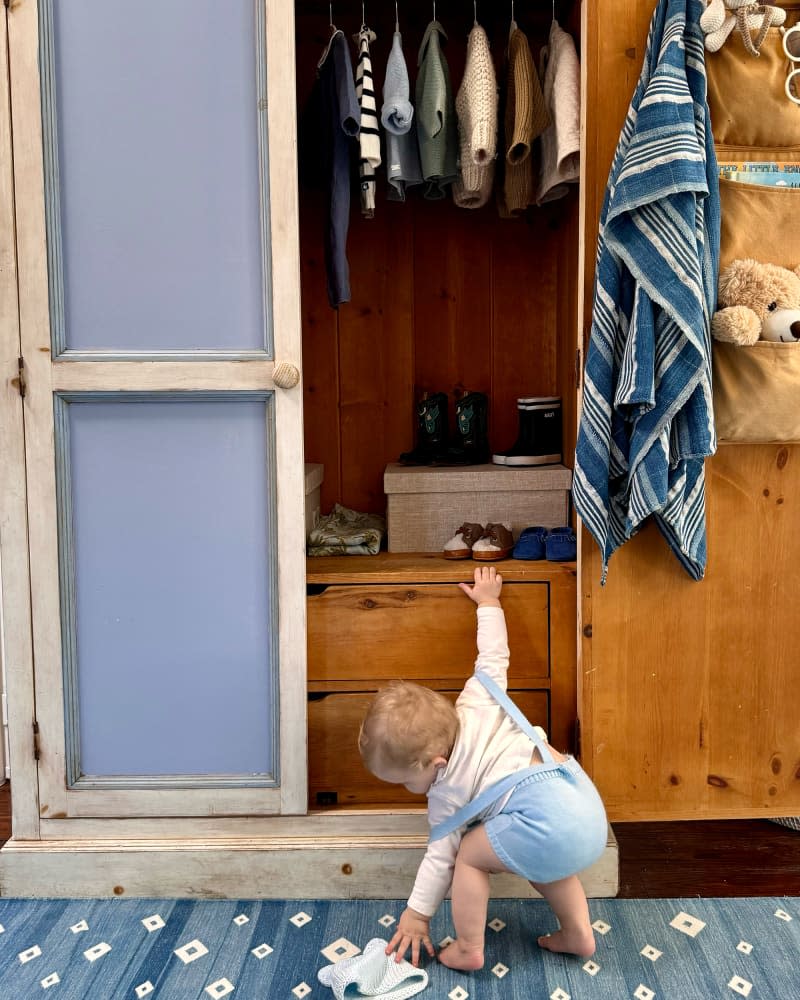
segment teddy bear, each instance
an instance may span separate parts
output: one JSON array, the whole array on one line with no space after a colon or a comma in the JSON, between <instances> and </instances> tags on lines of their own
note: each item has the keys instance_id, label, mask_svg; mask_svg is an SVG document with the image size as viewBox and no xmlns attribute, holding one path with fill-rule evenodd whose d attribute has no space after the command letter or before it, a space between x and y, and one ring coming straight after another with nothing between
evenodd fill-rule
<instances>
[{"instance_id":1,"label":"teddy bear","mask_svg":"<svg viewBox=\"0 0 800 1000\"><path fill-rule=\"evenodd\" d=\"M782 25L786 19L786 11L767 3L756 3L751 0L708 0L707 6L700 18L700 24L705 36L705 47L712 52L719 51L735 27L741 35L746 49L752 56L759 56L761 46L770 27ZM752 36L754 30L758 32L755 41Z\"/></svg>"},{"instance_id":2,"label":"teddy bear","mask_svg":"<svg viewBox=\"0 0 800 1000\"><path fill-rule=\"evenodd\" d=\"M716 339L742 346L749 346L760 340L791 343L800 341L800 265L795 270L747 258L734 260L720 272L718 290L718 309L711 319L711 332Z\"/></svg>"}]
</instances>

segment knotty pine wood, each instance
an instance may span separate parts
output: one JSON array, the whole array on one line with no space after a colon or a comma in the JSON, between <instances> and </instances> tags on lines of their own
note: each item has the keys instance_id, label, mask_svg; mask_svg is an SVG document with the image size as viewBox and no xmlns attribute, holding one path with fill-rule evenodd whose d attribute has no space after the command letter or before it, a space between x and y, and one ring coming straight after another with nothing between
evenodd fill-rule
<instances>
[{"instance_id":1,"label":"knotty pine wood","mask_svg":"<svg viewBox=\"0 0 800 1000\"><path fill-rule=\"evenodd\" d=\"M654 823L618 823L613 826L619 845L619 898L655 898L688 896L723 897L765 895L800 895L800 833L763 820ZM0 847L11 837L10 783L0 784Z\"/></svg>"},{"instance_id":2,"label":"knotty pine wood","mask_svg":"<svg viewBox=\"0 0 800 1000\"><path fill-rule=\"evenodd\" d=\"M348 245L353 300L332 311L325 294L322 193L311 183L308 160L320 154L309 133L301 146L300 211L306 459L326 466L321 495L323 514L337 501L358 510L383 511L383 467L414 445L416 436L415 400L424 392L448 392L450 433L455 434L454 395L467 390L486 392L489 398L489 437L492 448L505 449L516 440L518 395L562 395L565 414L565 464L572 464L576 298L578 263L578 192L516 220L501 220L493 203L478 211L455 208L450 199L431 203L413 191L404 205L386 201L384 174L380 169L375 219L365 220L360 216L357 186L353 187ZM297 95L301 118L308 104L317 62L328 39L327 8L299 1L296 6ZM436 13L450 36L446 49L454 91L460 85L473 10L464 4L443 0ZM366 13L378 37L371 50L376 89L380 93L394 26L394 6L373 4ZM431 15L430 3L408 0L401 11L401 29L413 87L418 47ZM507 39L509 10L485 3L480 11L500 74ZM520 5L515 16L530 39L535 60L548 35L551 7ZM348 1L335 5L335 22L348 35L361 24L361 5ZM561 23L578 35L577 3L558 2Z\"/></svg>"},{"instance_id":3,"label":"knotty pine wood","mask_svg":"<svg viewBox=\"0 0 800 1000\"><path fill-rule=\"evenodd\" d=\"M800 537L795 529L800 488L800 444L785 445L723 445L706 464L707 572L703 582L693 582L683 570L652 523L613 556L606 585L601 587L599 550L585 531L582 539L580 688L583 761L604 795L611 820L710 819L800 814L800 727L797 722L800 661L796 650L800 612L780 595L795 591L800 581ZM597 218L619 132L642 65L645 42L655 0L602 0L584 5L585 139L585 232L582 313L589 327Z\"/></svg>"},{"instance_id":4,"label":"knotty pine wood","mask_svg":"<svg viewBox=\"0 0 800 1000\"><path fill-rule=\"evenodd\" d=\"M308 682L362 679L362 684L399 678L424 683L430 678L447 679L450 684L463 683L471 673L475 658L475 607L455 584L422 584L409 579L400 584L377 583L328 587L323 593L308 597ZM517 686L549 685L550 662L547 582L504 583L503 598L512 655L508 678Z\"/></svg>"},{"instance_id":5,"label":"knotty pine wood","mask_svg":"<svg viewBox=\"0 0 800 1000\"><path fill-rule=\"evenodd\" d=\"M307 607L310 791L312 807L318 791L341 791L338 803L395 802L386 791L365 780L355 748L355 734L366 702L363 694L394 678L410 679L442 692L459 691L472 671L476 653L475 608L456 585L473 578L475 562L444 559L434 554L382 554L372 557L324 557L307 559ZM514 696L533 721L547 729L551 743L561 751L575 751L576 661L575 624L576 566L569 563L532 562L509 559L496 564L504 579L503 603L507 620L511 655L509 677ZM332 787L323 787L332 775L338 776Z\"/></svg>"}]
</instances>

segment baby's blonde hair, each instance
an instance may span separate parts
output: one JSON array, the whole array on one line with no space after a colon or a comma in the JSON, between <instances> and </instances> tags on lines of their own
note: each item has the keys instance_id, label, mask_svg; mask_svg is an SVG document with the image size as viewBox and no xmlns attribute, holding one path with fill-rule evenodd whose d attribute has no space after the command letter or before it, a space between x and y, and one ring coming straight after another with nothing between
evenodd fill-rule
<instances>
[{"instance_id":1,"label":"baby's blonde hair","mask_svg":"<svg viewBox=\"0 0 800 1000\"><path fill-rule=\"evenodd\" d=\"M387 767L403 770L424 769L437 756L449 757L458 731L458 717L452 702L442 695L426 687L408 681L394 681L377 693L369 705L361 726L358 741L359 752L367 769L371 771Z\"/></svg>"}]
</instances>

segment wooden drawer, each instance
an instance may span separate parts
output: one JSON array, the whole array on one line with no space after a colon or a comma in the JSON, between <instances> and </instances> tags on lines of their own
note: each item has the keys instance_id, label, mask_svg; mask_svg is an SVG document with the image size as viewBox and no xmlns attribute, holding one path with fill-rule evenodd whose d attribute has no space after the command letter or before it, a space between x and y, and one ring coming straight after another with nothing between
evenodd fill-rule
<instances>
[{"instance_id":1,"label":"wooden drawer","mask_svg":"<svg viewBox=\"0 0 800 1000\"><path fill-rule=\"evenodd\" d=\"M460 685L472 672L476 656L475 607L454 583L374 583L334 584L309 595L307 603L308 682L379 681L397 678L412 680L435 679L437 688L455 680ZM506 583L503 588L503 606L506 614L511 654L509 680L529 686L550 676L549 583L544 581ZM475 564L467 562L462 579L469 580Z\"/></svg>"},{"instance_id":2,"label":"wooden drawer","mask_svg":"<svg viewBox=\"0 0 800 1000\"><path fill-rule=\"evenodd\" d=\"M402 787L379 781L364 768L356 745L361 720L374 691L353 693L335 693L310 696L308 706L309 808L380 805L384 806L401 805L425 807L425 796L414 796ZM549 696L547 691L537 690L518 691L510 690L509 694L530 720L549 731ZM440 692L455 701L460 692L460 688Z\"/></svg>"}]
</instances>

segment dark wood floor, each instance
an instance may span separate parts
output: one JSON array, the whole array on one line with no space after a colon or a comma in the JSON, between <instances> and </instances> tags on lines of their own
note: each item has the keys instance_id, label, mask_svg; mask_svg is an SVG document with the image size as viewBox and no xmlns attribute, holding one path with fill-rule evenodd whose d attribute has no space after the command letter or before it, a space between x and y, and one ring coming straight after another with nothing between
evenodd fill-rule
<instances>
[{"instance_id":1,"label":"dark wood floor","mask_svg":"<svg viewBox=\"0 0 800 1000\"><path fill-rule=\"evenodd\" d=\"M730 821L667 822L614 824L620 852L620 897L631 898L742 896L800 896L800 833L765 820ZM0 843L4 843L11 833L10 808L10 786L7 781L0 789Z\"/></svg>"}]
</instances>

